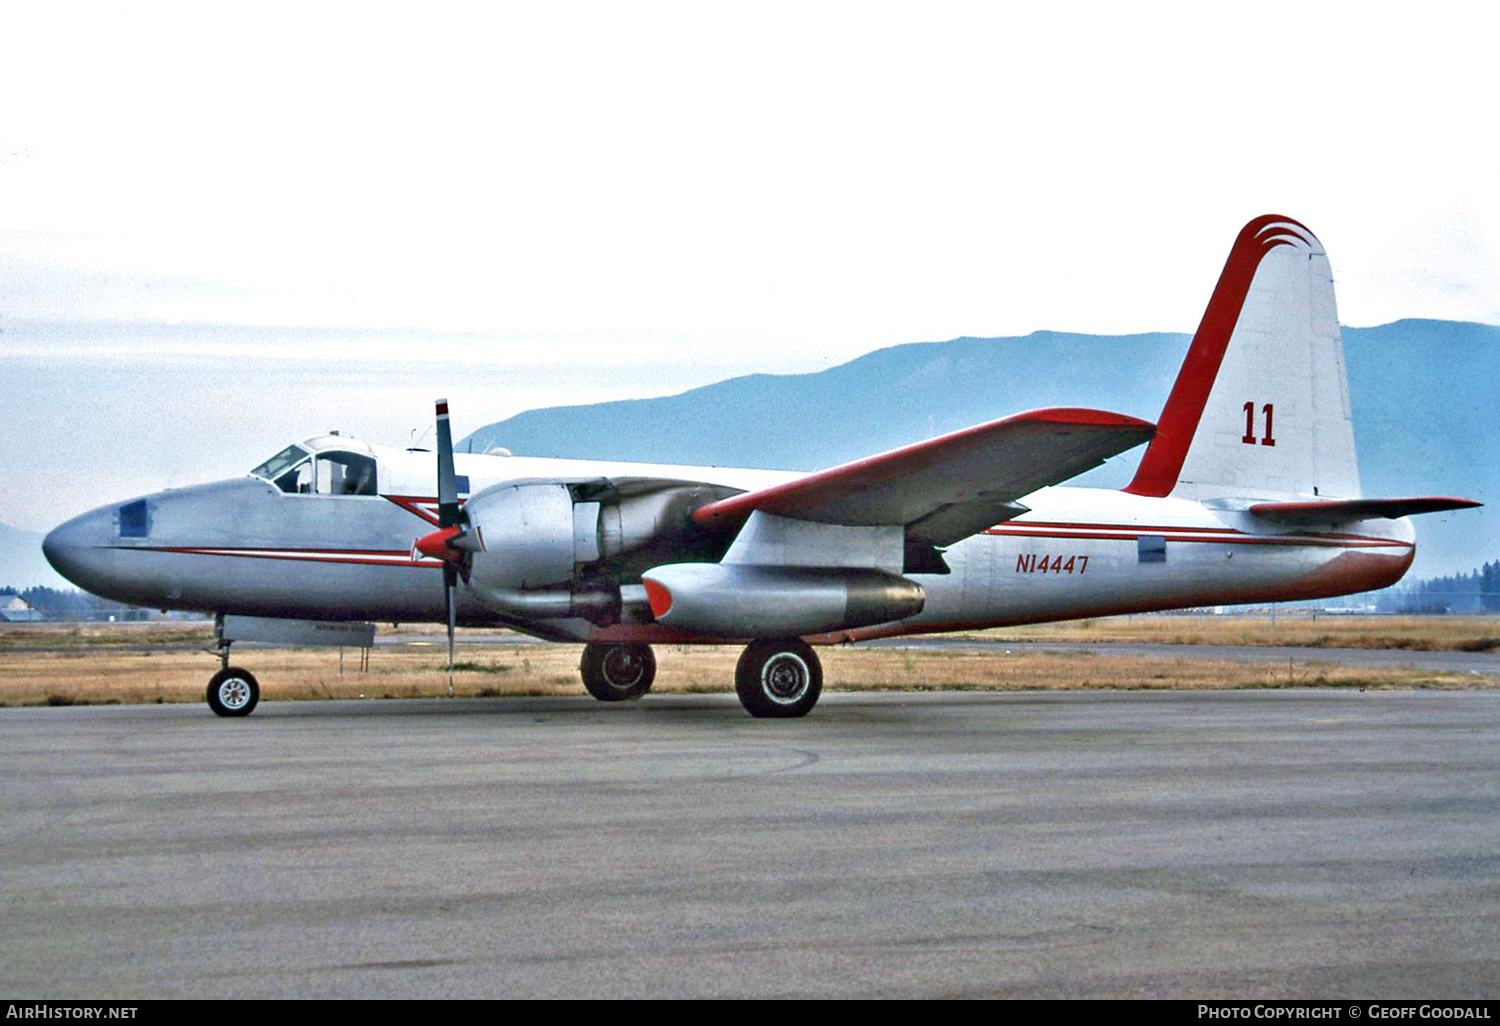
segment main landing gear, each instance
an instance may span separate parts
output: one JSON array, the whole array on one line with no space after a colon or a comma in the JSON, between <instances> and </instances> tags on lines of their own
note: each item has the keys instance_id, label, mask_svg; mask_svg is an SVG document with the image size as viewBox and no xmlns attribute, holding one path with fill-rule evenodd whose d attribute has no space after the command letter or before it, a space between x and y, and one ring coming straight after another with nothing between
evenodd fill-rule
<instances>
[{"instance_id":1,"label":"main landing gear","mask_svg":"<svg viewBox=\"0 0 1500 1026\"><path fill-rule=\"evenodd\" d=\"M584 685L590 694L599 701L614 702L639 698L648 691L654 679L656 667L654 656L649 645L590 643L585 646L580 665L580 670Z\"/></svg>"},{"instance_id":2,"label":"main landing gear","mask_svg":"<svg viewBox=\"0 0 1500 1026\"><path fill-rule=\"evenodd\" d=\"M228 665L230 642L223 637L223 615L219 614L215 621L215 646L222 667L209 681L206 696L207 703L213 712L222 717L239 717L248 716L258 704L259 696L258 682L249 671Z\"/></svg>"},{"instance_id":3,"label":"main landing gear","mask_svg":"<svg viewBox=\"0 0 1500 1026\"><path fill-rule=\"evenodd\" d=\"M804 716L817 703L822 687L821 663L812 648L799 639L760 639L747 647L738 662L735 675L736 691L743 706L753 716L761 718L791 718ZM649 646L638 644L589 643L584 649L580 669L585 687L595 699L612 702L638 698L649 690L655 674L655 659Z\"/></svg>"},{"instance_id":4,"label":"main landing gear","mask_svg":"<svg viewBox=\"0 0 1500 1026\"><path fill-rule=\"evenodd\" d=\"M791 718L804 716L816 703L821 693L822 673L820 662L811 647L798 639L768 639L754 642L745 649L737 664L735 678L737 694L743 706L753 716L763 718Z\"/></svg>"}]
</instances>

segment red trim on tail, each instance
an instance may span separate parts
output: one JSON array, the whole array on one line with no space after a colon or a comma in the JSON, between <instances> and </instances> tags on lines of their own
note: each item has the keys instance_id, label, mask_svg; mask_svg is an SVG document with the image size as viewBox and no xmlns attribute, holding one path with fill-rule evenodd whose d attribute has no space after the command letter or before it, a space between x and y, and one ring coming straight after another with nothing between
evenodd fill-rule
<instances>
[{"instance_id":1,"label":"red trim on tail","mask_svg":"<svg viewBox=\"0 0 1500 1026\"><path fill-rule=\"evenodd\" d=\"M1260 262L1266 254L1278 246L1295 244L1316 245L1315 238L1307 228L1291 218L1267 214L1250 221L1238 235L1159 420L1156 433L1131 484L1124 489L1127 493L1152 497L1166 497L1173 490Z\"/></svg>"}]
</instances>

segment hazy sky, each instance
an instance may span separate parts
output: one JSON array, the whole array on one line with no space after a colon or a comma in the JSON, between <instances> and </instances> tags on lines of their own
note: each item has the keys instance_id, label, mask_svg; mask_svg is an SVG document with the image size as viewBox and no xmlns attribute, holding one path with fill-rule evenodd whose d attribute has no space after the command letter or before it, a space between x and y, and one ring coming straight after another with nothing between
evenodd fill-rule
<instances>
[{"instance_id":1,"label":"hazy sky","mask_svg":"<svg viewBox=\"0 0 1500 1026\"><path fill-rule=\"evenodd\" d=\"M531 406L675 391L737 372L815 370L891 343L1055 329L1104 332L1193 329L1236 230L1253 215L1276 211L1305 221L1330 248L1344 323L1364 325L1417 316L1500 322L1500 138L1494 130L1494 46L1500 23L1494 4L715 4L276 5L6 5L0 8L0 243L0 521L36 530L121 495L239 473L291 439L337 426L393 443L430 419L432 397L451 392L460 433Z\"/></svg>"}]
</instances>

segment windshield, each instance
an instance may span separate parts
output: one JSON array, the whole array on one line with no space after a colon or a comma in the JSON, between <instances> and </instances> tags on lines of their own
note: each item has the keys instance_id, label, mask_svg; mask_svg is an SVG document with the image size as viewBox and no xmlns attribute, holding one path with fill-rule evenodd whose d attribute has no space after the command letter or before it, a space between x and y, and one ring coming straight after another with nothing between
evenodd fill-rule
<instances>
[{"instance_id":1,"label":"windshield","mask_svg":"<svg viewBox=\"0 0 1500 1026\"><path fill-rule=\"evenodd\" d=\"M298 445L292 444L271 458L250 471L251 475L259 477L269 481L273 481L286 470L294 464L310 455L309 451Z\"/></svg>"}]
</instances>

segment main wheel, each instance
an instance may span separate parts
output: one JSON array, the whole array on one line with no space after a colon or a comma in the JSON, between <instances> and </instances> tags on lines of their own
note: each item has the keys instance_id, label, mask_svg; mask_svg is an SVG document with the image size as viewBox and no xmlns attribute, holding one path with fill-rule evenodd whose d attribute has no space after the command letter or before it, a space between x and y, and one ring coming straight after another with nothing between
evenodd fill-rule
<instances>
[{"instance_id":1,"label":"main wheel","mask_svg":"<svg viewBox=\"0 0 1500 1026\"><path fill-rule=\"evenodd\" d=\"M589 693L599 701L614 702L638 698L648 691L654 679L656 666L652 649L648 645L632 644L590 643L585 646L580 665L582 680Z\"/></svg>"},{"instance_id":2,"label":"main wheel","mask_svg":"<svg viewBox=\"0 0 1500 1026\"><path fill-rule=\"evenodd\" d=\"M813 708L821 694L822 674L820 662L811 647L797 639L756 641L745 649L736 667L736 690L742 704L751 715L758 717L801 717Z\"/></svg>"},{"instance_id":3,"label":"main wheel","mask_svg":"<svg viewBox=\"0 0 1500 1026\"><path fill-rule=\"evenodd\" d=\"M227 717L241 717L249 715L257 705L259 698L258 682L248 671L235 667L229 667L221 670L212 677L207 688L207 704L217 715Z\"/></svg>"}]
</instances>

